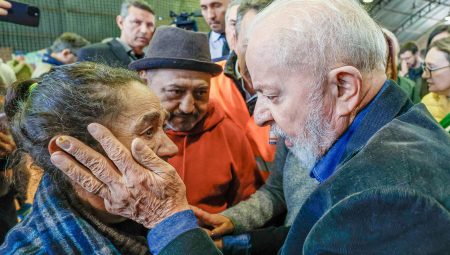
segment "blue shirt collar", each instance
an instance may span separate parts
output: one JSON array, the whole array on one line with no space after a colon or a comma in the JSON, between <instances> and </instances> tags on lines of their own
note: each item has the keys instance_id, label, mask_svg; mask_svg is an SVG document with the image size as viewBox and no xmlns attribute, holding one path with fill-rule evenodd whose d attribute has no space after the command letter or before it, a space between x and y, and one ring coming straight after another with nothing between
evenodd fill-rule
<instances>
[{"instance_id":1,"label":"blue shirt collar","mask_svg":"<svg viewBox=\"0 0 450 255\"><path fill-rule=\"evenodd\" d=\"M211 31L210 38L211 38L213 42L218 41L218 40L223 38L223 36L222 38L223 34L217 33L213 31Z\"/></svg>"},{"instance_id":2,"label":"blue shirt collar","mask_svg":"<svg viewBox=\"0 0 450 255\"><path fill-rule=\"evenodd\" d=\"M335 171L338 165L344 160L342 157L346 150L347 145L355 131L357 130L361 122L364 118L369 110L380 97L382 93L388 86L389 81L387 80L382 87L373 100L363 109L359 112L354 120L348 129L344 133L333 145L324 156L320 159L318 161L311 171L310 176L316 179L321 183L330 177Z\"/></svg>"}]
</instances>

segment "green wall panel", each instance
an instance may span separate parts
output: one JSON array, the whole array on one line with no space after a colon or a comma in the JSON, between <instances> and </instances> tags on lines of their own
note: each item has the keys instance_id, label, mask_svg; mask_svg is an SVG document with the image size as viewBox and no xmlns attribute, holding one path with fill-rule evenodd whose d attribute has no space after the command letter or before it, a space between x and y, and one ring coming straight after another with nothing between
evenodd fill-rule
<instances>
[{"instance_id":1,"label":"green wall panel","mask_svg":"<svg viewBox=\"0 0 450 255\"><path fill-rule=\"evenodd\" d=\"M55 38L64 32L74 32L83 36L91 42L98 42L106 38L119 36L119 30L115 22L115 17L119 14L120 10L121 0L17 0L21 2L37 6L41 9L41 15L40 26L36 28L1 22L0 23L0 47L12 47L14 51L20 51L27 52L39 50L50 46ZM167 25L171 23L172 19L169 15L169 11L174 11L178 14L183 11L190 13L199 10L199 0L181 0L177 1L165 0L147 0L155 10L156 13L157 25ZM202 17L195 17L200 31L207 32L209 29Z\"/></svg>"}]
</instances>

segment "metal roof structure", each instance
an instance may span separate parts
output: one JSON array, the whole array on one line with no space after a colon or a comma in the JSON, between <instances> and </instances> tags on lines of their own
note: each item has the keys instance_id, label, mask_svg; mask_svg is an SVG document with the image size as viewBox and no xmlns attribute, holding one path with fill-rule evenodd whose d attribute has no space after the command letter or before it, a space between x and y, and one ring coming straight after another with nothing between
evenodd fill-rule
<instances>
[{"instance_id":1,"label":"metal roof structure","mask_svg":"<svg viewBox=\"0 0 450 255\"><path fill-rule=\"evenodd\" d=\"M398 38L401 43L412 40L417 41L420 46L424 42L433 28L438 25L446 22L444 18L450 15L450 0L374 0L370 3L363 3L363 0L360 0L371 16L383 26L393 32Z\"/></svg>"}]
</instances>

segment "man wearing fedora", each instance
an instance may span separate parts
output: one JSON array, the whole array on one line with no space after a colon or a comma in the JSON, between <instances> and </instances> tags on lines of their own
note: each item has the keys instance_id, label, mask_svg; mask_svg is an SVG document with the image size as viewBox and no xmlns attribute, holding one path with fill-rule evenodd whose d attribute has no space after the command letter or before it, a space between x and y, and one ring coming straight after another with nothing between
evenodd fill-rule
<instances>
[{"instance_id":1,"label":"man wearing fedora","mask_svg":"<svg viewBox=\"0 0 450 255\"><path fill-rule=\"evenodd\" d=\"M159 97L163 106L170 114L166 124L166 133L178 147L179 153L167 161L176 168L186 185L187 195L189 203L209 212L220 212L242 200L248 198L262 183L262 179L256 165L251 147L242 129L229 119L226 116L220 105L209 99L210 79L222 72L221 66L211 62L207 38L205 34L188 31L172 27L159 27L156 32L145 57L130 64L129 68L140 72L141 77L146 80L148 85Z\"/></svg>"}]
</instances>

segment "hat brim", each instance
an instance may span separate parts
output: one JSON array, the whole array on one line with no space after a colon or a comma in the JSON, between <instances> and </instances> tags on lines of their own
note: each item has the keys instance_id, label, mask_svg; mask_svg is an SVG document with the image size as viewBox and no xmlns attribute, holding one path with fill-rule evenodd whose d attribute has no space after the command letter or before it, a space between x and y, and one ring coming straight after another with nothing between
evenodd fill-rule
<instances>
[{"instance_id":1,"label":"hat brim","mask_svg":"<svg viewBox=\"0 0 450 255\"><path fill-rule=\"evenodd\" d=\"M212 75L213 77L219 75L223 70L221 66L212 62L206 62L189 59L153 58L144 58L135 61L129 64L129 68L136 71L152 69L179 69L197 71L208 73Z\"/></svg>"}]
</instances>

